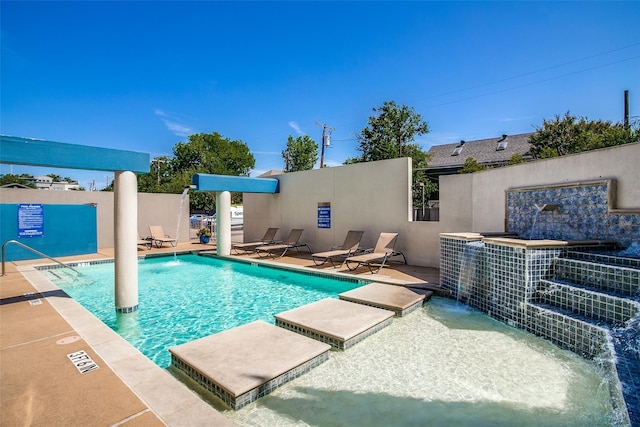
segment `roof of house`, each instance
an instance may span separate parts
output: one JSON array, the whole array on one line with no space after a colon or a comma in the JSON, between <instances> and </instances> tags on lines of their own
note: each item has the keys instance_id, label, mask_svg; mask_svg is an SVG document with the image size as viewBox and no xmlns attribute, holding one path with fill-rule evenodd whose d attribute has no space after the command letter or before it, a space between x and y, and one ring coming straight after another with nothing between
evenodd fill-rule
<instances>
[{"instance_id":1,"label":"roof of house","mask_svg":"<svg viewBox=\"0 0 640 427\"><path fill-rule=\"evenodd\" d=\"M514 154L518 153L524 156L530 149L529 139L532 133L526 133L515 135L504 135L492 138L479 140L432 146L428 152L431 157L428 163L428 169L449 168L458 166L462 167L468 157L472 157L478 162L484 164L493 164L502 163L508 161ZM457 155L453 155L454 151L459 148Z\"/></svg>"}]
</instances>

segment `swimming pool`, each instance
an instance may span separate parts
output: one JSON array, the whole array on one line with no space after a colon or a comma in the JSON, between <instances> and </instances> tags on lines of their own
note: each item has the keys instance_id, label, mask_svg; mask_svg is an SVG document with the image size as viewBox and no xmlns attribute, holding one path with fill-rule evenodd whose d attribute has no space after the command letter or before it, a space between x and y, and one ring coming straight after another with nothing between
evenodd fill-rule
<instances>
[{"instance_id":1,"label":"swimming pool","mask_svg":"<svg viewBox=\"0 0 640 427\"><path fill-rule=\"evenodd\" d=\"M181 255L177 257L163 257L147 258L139 262L139 308L136 312L124 314L116 313L114 307L114 263L101 263L78 267L79 275L67 269L51 269L43 272L48 278L163 369L171 365L168 348L257 320L275 323L272 315L353 289L361 285L356 280L336 280L321 276L303 274L290 271L196 255Z\"/></svg>"},{"instance_id":2,"label":"swimming pool","mask_svg":"<svg viewBox=\"0 0 640 427\"><path fill-rule=\"evenodd\" d=\"M504 324L454 301L435 298L424 307L408 316L394 320L391 325L346 351L332 351L329 360L267 396L237 411L231 411L212 403L235 423L248 426L326 425L345 426L359 425L378 426L398 425L559 426L616 426L609 393L597 366L542 339ZM264 300L273 301L276 306L288 297L297 298L304 292L318 292L318 299L356 287L359 283L336 281L316 283L316 276L294 274L293 282L270 287L262 284L263 276L288 277L288 271L195 256L180 256L177 263L172 257L147 259L139 263L140 309L132 315L116 315L113 302L113 263L79 268L83 275L73 283L59 286L132 343L139 342L161 355L158 363L145 349L144 354L162 367L169 365L165 348L217 332L216 328L209 329L214 320L231 329L235 316L246 324L248 311L261 312L255 304ZM180 331L169 343L161 344L155 329ZM272 321L272 314L289 309L278 307L261 314L263 320ZM74 273L57 268L44 274L75 277ZM201 280L199 285L182 293L183 281ZM228 313L219 317L215 311L204 311L211 306L225 306ZM99 288L95 296L82 296L81 288ZM259 274L255 283L249 283L245 270ZM108 283L97 286L98 277L104 277ZM170 309L177 309L177 314L162 316ZM204 327L196 326L198 320L205 318ZM213 285L215 279L230 286ZM295 305L305 304L300 299Z\"/></svg>"}]
</instances>

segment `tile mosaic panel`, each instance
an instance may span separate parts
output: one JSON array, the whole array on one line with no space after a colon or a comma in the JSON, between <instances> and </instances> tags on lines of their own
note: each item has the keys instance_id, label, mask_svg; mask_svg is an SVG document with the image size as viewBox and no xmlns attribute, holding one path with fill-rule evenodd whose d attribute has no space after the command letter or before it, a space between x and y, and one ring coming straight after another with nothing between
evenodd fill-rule
<instances>
[{"instance_id":1,"label":"tile mosaic panel","mask_svg":"<svg viewBox=\"0 0 640 427\"><path fill-rule=\"evenodd\" d=\"M521 238L528 239L583 240L609 240L614 241L625 247L640 239L640 213L615 213L615 206L610 206L610 197L613 185L611 180L579 184L551 186L536 188L506 190L506 231L518 233ZM558 209L546 210L538 209L545 205L558 205Z\"/></svg>"}]
</instances>

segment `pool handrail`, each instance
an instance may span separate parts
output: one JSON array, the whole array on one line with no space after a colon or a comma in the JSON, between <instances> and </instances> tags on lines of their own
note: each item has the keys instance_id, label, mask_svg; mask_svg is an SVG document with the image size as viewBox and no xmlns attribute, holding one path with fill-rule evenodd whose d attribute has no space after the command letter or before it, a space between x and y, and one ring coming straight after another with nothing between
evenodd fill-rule
<instances>
[{"instance_id":1,"label":"pool handrail","mask_svg":"<svg viewBox=\"0 0 640 427\"><path fill-rule=\"evenodd\" d=\"M1 276L5 276L5 247L9 244L15 244L36 254L42 257L46 258L59 264L64 267L69 268L78 274L81 274L72 267L43 253L20 242L15 240L9 240L4 242L1 249L1 253L2 271Z\"/></svg>"}]
</instances>

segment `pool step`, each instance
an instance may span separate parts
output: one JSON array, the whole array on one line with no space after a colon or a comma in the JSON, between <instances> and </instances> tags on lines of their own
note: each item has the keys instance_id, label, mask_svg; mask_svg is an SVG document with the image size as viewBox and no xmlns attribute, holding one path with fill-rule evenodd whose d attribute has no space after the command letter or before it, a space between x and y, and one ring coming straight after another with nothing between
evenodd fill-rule
<instances>
[{"instance_id":1,"label":"pool step","mask_svg":"<svg viewBox=\"0 0 640 427\"><path fill-rule=\"evenodd\" d=\"M375 307L393 311L397 317L401 317L410 313L421 306L427 294L419 294L402 286L391 285L378 283L373 283L342 293L338 295L339 299L351 302ZM430 296L432 292L428 291Z\"/></svg>"},{"instance_id":2,"label":"pool step","mask_svg":"<svg viewBox=\"0 0 640 427\"><path fill-rule=\"evenodd\" d=\"M233 409L238 409L273 391L282 385L298 377L327 360L331 346L261 321L256 321L251 323L215 334L169 349L171 356L171 370L181 376L185 376L192 380L202 389L216 396Z\"/></svg>"},{"instance_id":3,"label":"pool step","mask_svg":"<svg viewBox=\"0 0 640 427\"><path fill-rule=\"evenodd\" d=\"M602 321L612 325L622 325L640 313L640 304L632 299L601 291L596 288L589 288L559 281L546 279L540 281L537 287L535 300L539 302L557 307L597 321Z\"/></svg>"},{"instance_id":4,"label":"pool step","mask_svg":"<svg viewBox=\"0 0 640 427\"><path fill-rule=\"evenodd\" d=\"M387 326L392 322L395 312L342 300L328 298L275 315L276 325L289 330L328 344L338 349L346 349L352 346Z\"/></svg>"},{"instance_id":5,"label":"pool step","mask_svg":"<svg viewBox=\"0 0 640 427\"><path fill-rule=\"evenodd\" d=\"M624 297L640 297L640 268L632 266L624 266L598 263L600 262L580 259L559 258L554 261L553 278L564 281L568 281L580 285L599 289L608 292L614 293Z\"/></svg>"}]
</instances>

